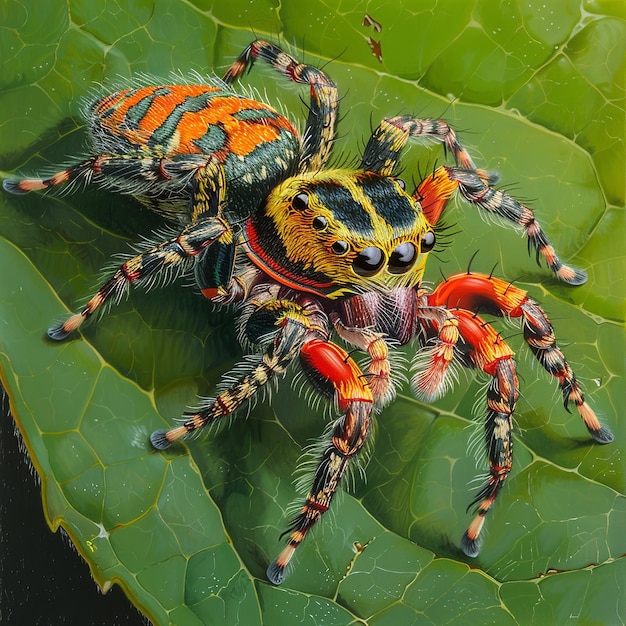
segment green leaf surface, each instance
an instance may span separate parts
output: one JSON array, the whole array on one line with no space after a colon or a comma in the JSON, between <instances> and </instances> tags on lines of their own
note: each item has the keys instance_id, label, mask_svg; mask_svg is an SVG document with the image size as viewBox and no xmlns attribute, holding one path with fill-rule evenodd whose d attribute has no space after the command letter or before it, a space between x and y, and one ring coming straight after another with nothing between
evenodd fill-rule
<instances>
[{"instance_id":1,"label":"green leaf surface","mask_svg":"<svg viewBox=\"0 0 626 626\"><path fill-rule=\"evenodd\" d=\"M454 392L429 407L412 398L407 388L380 416L366 483L359 478L300 549L293 572L280 589L267 584L263 571L282 545L279 537L296 496L292 478L303 448L323 432L328 416L311 409L288 379L245 420L165 454L151 451L147 434L176 418L199 395L210 395L219 379L241 356L230 311L216 311L183 282L145 293L138 290L77 339L56 345L44 339L45 329L90 295L109 260L163 224L131 199L91 189L61 195L0 196L0 374L30 456L41 477L45 513L52 529L62 525L103 589L119 583L133 603L156 624L269 624L512 624L623 623L626 537L624 386L624 60L626 29L624 5L609 0L507 3L491 0L342 1L335 10L325 1L172 0L117 2L8 0L0 5L0 169L4 175L38 172L82 153L85 134L81 107L103 81L119 84L143 72L165 81L172 72L221 73L255 35L280 41L299 58L324 67L343 92L339 154L355 157L380 117L406 113L448 119L480 166L500 172L502 186L531 205L561 256L589 273L589 282L575 289L559 284L529 257L517 232L489 223L461 203L449 212L454 234L443 251L431 256L427 280L465 269L476 251L472 268L514 279L545 307L592 406L615 435L615 444L594 446L579 418L564 411L553 383L531 362L518 329L496 324L517 352L523 394L518 403L514 469L488 521L483 550L477 559L465 558L457 544L471 517L465 510L483 467L480 419L472 419L474 403L484 395L484 382L462 377ZM272 103L281 103L293 119L304 119L306 93L258 65L246 79ZM408 182L445 159L439 147L415 146L403 162ZM380 33L363 23L366 13L382 26ZM372 40L380 44L381 60L372 54Z\"/></svg>"}]
</instances>

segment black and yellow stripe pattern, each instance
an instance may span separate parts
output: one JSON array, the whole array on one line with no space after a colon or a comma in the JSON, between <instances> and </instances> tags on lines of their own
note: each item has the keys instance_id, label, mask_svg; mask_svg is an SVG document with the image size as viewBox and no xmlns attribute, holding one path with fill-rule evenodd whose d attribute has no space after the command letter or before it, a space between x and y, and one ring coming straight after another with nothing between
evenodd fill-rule
<instances>
[{"instance_id":1,"label":"black and yellow stripe pattern","mask_svg":"<svg viewBox=\"0 0 626 626\"><path fill-rule=\"evenodd\" d=\"M368 172L341 170L327 170L319 173L303 174L288 179L271 192L262 210L252 216L246 227L246 235L250 258L264 271L285 285L334 299L350 293L420 283L428 254L434 242L434 234L419 205L407 194L399 181ZM406 261L403 265L398 259L398 250L406 252Z\"/></svg>"}]
</instances>

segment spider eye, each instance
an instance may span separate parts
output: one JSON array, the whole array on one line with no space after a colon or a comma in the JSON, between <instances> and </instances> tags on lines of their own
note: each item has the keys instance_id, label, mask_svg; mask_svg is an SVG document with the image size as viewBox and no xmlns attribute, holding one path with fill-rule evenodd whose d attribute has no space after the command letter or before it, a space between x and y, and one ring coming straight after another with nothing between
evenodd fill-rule
<instances>
[{"instance_id":1,"label":"spider eye","mask_svg":"<svg viewBox=\"0 0 626 626\"><path fill-rule=\"evenodd\" d=\"M319 231L325 229L327 225L327 219L322 216L318 216L314 218L312 222L312 226L314 229Z\"/></svg>"},{"instance_id":2,"label":"spider eye","mask_svg":"<svg viewBox=\"0 0 626 626\"><path fill-rule=\"evenodd\" d=\"M334 243L333 244L331 249L334 254L340 255L344 254L348 251L349 247L348 243L344 241L340 240L339 240Z\"/></svg>"},{"instance_id":3,"label":"spider eye","mask_svg":"<svg viewBox=\"0 0 626 626\"><path fill-rule=\"evenodd\" d=\"M417 257L416 249L413 243L405 242L396 247L390 255L389 264L389 270L391 273L398 274L405 272L410 268Z\"/></svg>"},{"instance_id":4,"label":"spider eye","mask_svg":"<svg viewBox=\"0 0 626 626\"><path fill-rule=\"evenodd\" d=\"M420 250L423 254L432 250L435 244L435 234L431 231L427 231L423 236L420 243Z\"/></svg>"},{"instance_id":5,"label":"spider eye","mask_svg":"<svg viewBox=\"0 0 626 626\"><path fill-rule=\"evenodd\" d=\"M399 186L402 190L405 190L406 188L406 184L404 180L397 178L396 181Z\"/></svg>"},{"instance_id":6,"label":"spider eye","mask_svg":"<svg viewBox=\"0 0 626 626\"><path fill-rule=\"evenodd\" d=\"M296 195L292 200L292 206L295 210L300 211L305 210L308 206L309 201L309 197L307 193L302 192Z\"/></svg>"},{"instance_id":7,"label":"spider eye","mask_svg":"<svg viewBox=\"0 0 626 626\"><path fill-rule=\"evenodd\" d=\"M359 252L353 263L353 269L358 275L366 277L376 274L385 261L384 253L381 249L373 246L370 246Z\"/></svg>"}]
</instances>

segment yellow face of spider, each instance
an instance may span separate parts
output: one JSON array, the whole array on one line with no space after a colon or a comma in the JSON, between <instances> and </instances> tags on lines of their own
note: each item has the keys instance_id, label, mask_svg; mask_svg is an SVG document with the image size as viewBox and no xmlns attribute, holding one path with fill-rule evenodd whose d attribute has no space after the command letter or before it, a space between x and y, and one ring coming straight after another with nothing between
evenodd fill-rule
<instances>
[{"instance_id":1,"label":"yellow face of spider","mask_svg":"<svg viewBox=\"0 0 626 626\"><path fill-rule=\"evenodd\" d=\"M421 281L428 253L435 243L434 231L427 221L418 202L405 192L402 181L365 171L327 170L316 173L307 173L289 178L272 190L262 208L250 218L246 230L248 255L256 265L285 285L334 299L351 293L416 285Z\"/></svg>"}]
</instances>

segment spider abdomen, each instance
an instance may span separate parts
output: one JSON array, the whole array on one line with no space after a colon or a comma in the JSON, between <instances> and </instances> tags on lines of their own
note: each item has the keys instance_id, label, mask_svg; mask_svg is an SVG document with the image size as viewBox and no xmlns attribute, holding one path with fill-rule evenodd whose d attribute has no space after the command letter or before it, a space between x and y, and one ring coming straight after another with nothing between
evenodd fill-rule
<instances>
[{"instance_id":1,"label":"spider abdomen","mask_svg":"<svg viewBox=\"0 0 626 626\"><path fill-rule=\"evenodd\" d=\"M224 168L228 191L228 212L239 218L247 216L276 184L296 171L300 156L300 141L297 131L285 117L266 104L212 85L186 85L147 86L119 91L94 102L88 112L90 136L99 160L94 169L95 180L103 186L134 195L141 195L157 202L189 198L188 184L194 173L213 158ZM129 167L130 161L143 158L143 168Z\"/></svg>"}]
</instances>

